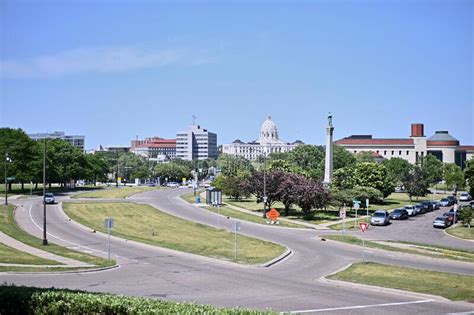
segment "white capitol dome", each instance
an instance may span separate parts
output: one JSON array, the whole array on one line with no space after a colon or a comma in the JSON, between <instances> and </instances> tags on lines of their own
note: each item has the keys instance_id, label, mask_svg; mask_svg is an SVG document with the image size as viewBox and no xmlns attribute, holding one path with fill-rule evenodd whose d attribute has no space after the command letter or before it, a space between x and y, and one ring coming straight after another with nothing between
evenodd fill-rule
<instances>
[{"instance_id":1,"label":"white capitol dome","mask_svg":"<svg viewBox=\"0 0 474 315\"><path fill-rule=\"evenodd\" d=\"M260 135L259 142L262 143L275 142L279 142L278 130L276 125L272 120L270 115L263 123L260 130Z\"/></svg>"}]
</instances>

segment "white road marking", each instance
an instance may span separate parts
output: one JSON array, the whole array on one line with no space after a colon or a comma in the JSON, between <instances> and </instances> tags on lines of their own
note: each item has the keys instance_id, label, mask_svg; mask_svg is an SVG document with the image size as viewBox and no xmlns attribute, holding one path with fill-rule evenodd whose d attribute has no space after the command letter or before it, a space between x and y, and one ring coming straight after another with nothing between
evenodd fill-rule
<instances>
[{"instance_id":1,"label":"white road marking","mask_svg":"<svg viewBox=\"0 0 474 315\"><path fill-rule=\"evenodd\" d=\"M474 311L467 311L467 312L451 313L446 314L449 315L455 315L455 314L459 315L466 314L466 315L470 314L474 314Z\"/></svg>"},{"instance_id":2,"label":"white road marking","mask_svg":"<svg viewBox=\"0 0 474 315\"><path fill-rule=\"evenodd\" d=\"M62 241L73 245L79 247L77 248L82 248L97 252L104 254L108 254L108 252L104 251L97 250L92 248L75 243L72 242L59 237L47 232L46 234L52 237ZM31 210L32 210L32 206L30 204L29 211L29 215L30 219L35 226L40 230L43 231L43 228L34 221ZM139 262L137 261L132 259L126 258L124 258L135 262Z\"/></svg>"},{"instance_id":3,"label":"white road marking","mask_svg":"<svg viewBox=\"0 0 474 315\"><path fill-rule=\"evenodd\" d=\"M360 309L377 307L392 306L407 305L412 304L416 304L433 302L435 300L419 300L417 301L404 302L388 303L383 304L365 305L354 306L342 307L334 308L318 309L308 310L294 311L288 312L291 314L299 314L317 312L324 312L342 310Z\"/></svg>"}]
</instances>

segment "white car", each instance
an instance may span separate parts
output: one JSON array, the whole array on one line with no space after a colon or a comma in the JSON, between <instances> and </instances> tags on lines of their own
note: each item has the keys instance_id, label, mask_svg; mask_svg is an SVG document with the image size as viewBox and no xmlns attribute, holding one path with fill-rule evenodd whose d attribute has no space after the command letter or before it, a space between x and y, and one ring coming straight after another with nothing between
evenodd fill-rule
<instances>
[{"instance_id":1,"label":"white car","mask_svg":"<svg viewBox=\"0 0 474 315\"><path fill-rule=\"evenodd\" d=\"M415 205L405 205L404 208L408 213L409 216L416 216L417 214L416 208Z\"/></svg>"},{"instance_id":2,"label":"white car","mask_svg":"<svg viewBox=\"0 0 474 315\"><path fill-rule=\"evenodd\" d=\"M55 199L53 194L51 193L45 193L44 198L44 202L47 204L53 204L55 203Z\"/></svg>"},{"instance_id":3,"label":"white car","mask_svg":"<svg viewBox=\"0 0 474 315\"><path fill-rule=\"evenodd\" d=\"M459 195L459 200L462 201L471 201L472 199L469 193L465 192L461 192Z\"/></svg>"}]
</instances>

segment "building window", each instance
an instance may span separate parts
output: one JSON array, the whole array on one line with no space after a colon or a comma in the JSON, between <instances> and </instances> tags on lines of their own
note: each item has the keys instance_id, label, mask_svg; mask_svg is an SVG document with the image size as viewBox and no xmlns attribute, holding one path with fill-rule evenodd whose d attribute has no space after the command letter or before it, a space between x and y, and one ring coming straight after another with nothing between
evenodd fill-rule
<instances>
[{"instance_id":1,"label":"building window","mask_svg":"<svg viewBox=\"0 0 474 315\"><path fill-rule=\"evenodd\" d=\"M391 154L392 155L394 155L394 151L392 149Z\"/></svg>"},{"instance_id":2,"label":"building window","mask_svg":"<svg viewBox=\"0 0 474 315\"><path fill-rule=\"evenodd\" d=\"M377 150L376 153L379 154L379 150Z\"/></svg>"},{"instance_id":3,"label":"building window","mask_svg":"<svg viewBox=\"0 0 474 315\"><path fill-rule=\"evenodd\" d=\"M402 152L400 149L399 153L399 157L402 153Z\"/></svg>"},{"instance_id":4,"label":"building window","mask_svg":"<svg viewBox=\"0 0 474 315\"><path fill-rule=\"evenodd\" d=\"M385 155L387 155L387 151L385 149L384 154Z\"/></svg>"},{"instance_id":5,"label":"building window","mask_svg":"<svg viewBox=\"0 0 474 315\"><path fill-rule=\"evenodd\" d=\"M406 154L407 155L409 155L409 151L407 149Z\"/></svg>"}]
</instances>

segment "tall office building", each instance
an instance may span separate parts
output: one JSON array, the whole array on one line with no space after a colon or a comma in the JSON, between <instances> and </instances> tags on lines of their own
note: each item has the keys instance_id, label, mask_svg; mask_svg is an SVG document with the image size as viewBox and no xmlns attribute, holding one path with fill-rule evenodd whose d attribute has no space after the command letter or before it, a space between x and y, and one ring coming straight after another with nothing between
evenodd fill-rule
<instances>
[{"instance_id":1,"label":"tall office building","mask_svg":"<svg viewBox=\"0 0 474 315\"><path fill-rule=\"evenodd\" d=\"M176 157L185 160L201 160L217 158L218 154L217 145L217 134L213 133L201 128L199 125L193 125L189 126L187 131L177 133L176 140Z\"/></svg>"},{"instance_id":2,"label":"tall office building","mask_svg":"<svg viewBox=\"0 0 474 315\"><path fill-rule=\"evenodd\" d=\"M33 140L38 141L44 139L59 139L64 140L68 142L75 147L76 147L84 151L85 143L85 136L81 135L66 135L65 132L61 131L56 131L52 133L44 133L28 134L29 137Z\"/></svg>"}]
</instances>

